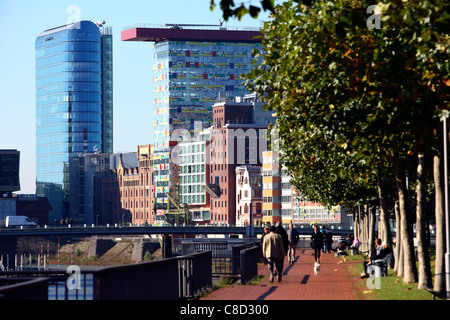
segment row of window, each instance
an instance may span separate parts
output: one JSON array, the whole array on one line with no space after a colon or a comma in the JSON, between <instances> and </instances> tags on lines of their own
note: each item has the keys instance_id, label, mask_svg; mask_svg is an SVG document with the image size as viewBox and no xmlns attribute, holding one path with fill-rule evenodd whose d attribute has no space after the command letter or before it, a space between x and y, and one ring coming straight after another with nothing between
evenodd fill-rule
<instances>
[{"instance_id":1,"label":"row of window","mask_svg":"<svg viewBox=\"0 0 450 320\"><path fill-rule=\"evenodd\" d=\"M201 175L188 175L180 176L180 179L182 184L195 183L201 183L205 182L205 175L203 174Z\"/></svg>"},{"instance_id":2,"label":"row of window","mask_svg":"<svg viewBox=\"0 0 450 320\"><path fill-rule=\"evenodd\" d=\"M276 182L272 183L264 183L263 186L264 190L276 190L280 189L280 184L279 182Z\"/></svg>"},{"instance_id":3,"label":"row of window","mask_svg":"<svg viewBox=\"0 0 450 320\"><path fill-rule=\"evenodd\" d=\"M69 102L60 103L46 106L41 106L36 108L36 116L40 117L39 116L64 112L68 112L69 108ZM98 103L86 102L73 102L71 105L73 113L80 112L90 112L94 111L96 112L100 112L100 106Z\"/></svg>"},{"instance_id":4,"label":"row of window","mask_svg":"<svg viewBox=\"0 0 450 320\"><path fill-rule=\"evenodd\" d=\"M280 196L266 196L268 197L263 197L263 202L266 203L280 203Z\"/></svg>"},{"instance_id":5,"label":"row of window","mask_svg":"<svg viewBox=\"0 0 450 320\"><path fill-rule=\"evenodd\" d=\"M36 96L36 105L37 107L45 105L56 104L62 102L68 102L69 100L73 102L94 102L100 104L101 100L101 96L100 92L72 92L70 99L67 92L63 92L63 93L44 96Z\"/></svg>"},{"instance_id":6,"label":"row of window","mask_svg":"<svg viewBox=\"0 0 450 320\"><path fill-rule=\"evenodd\" d=\"M169 170L167 169L159 170L154 168L153 171L154 176L165 176L169 175Z\"/></svg>"},{"instance_id":7,"label":"row of window","mask_svg":"<svg viewBox=\"0 0 450 320\"><path fill-rule=\"evenodd\" d=\"M138 208L149 208L151 207L151 203L148 200L144 202L145 201L140 201L140 207L138 201L126 200L124 200L122 204L122 208L129 209ZM145 207L144 206L145 203Z\"/></svg>"},{"instance_id":8,"label":"row of window","mask_svg":"<svg viewBox=\"0 0 450 320\"><path fill-rule=\"evenodd\" d=\"M302 219L329 219L333 217L333 213L325 208L306 208L300 213L296 213L294 209L294 216L295 216ZM278 209L274 209L272 210L263 210L263 215L266 216L279 216L280 210ZM282 212L282 216L286 217L290 217L291 215L291 209L283 209Z\"/></svg>"},{"instance_id":9,"label":"row of window","mask_svg":"<svg viewBox=\"0 0 450 320\"><path fill-rule=\"evenodd\" d=\"M204 194L202 195L185 195L181 196L182 203L186 203L191 205L194 204L205 204L205 196Z\"/></svg>"},{"instance_id":10,"label":"row of window","mask_svg":"<svg viewBox=\"0 0 450 320\"><path fill-rule=\"evenodd\" d=\"M100 52L62 52L64 53L57 54L36 59L36 68L46 67L49 66L64 62L101 62L101 57Z\"/></svg>"},{"instance_id":11,"label":"row of window","mask_svg":"<svg viewBox=\"0 0 450 320\"><path fill-rule=\"evenodd\" d=\"M185 185L181 186L181 194L202 193L206 192L205 191L202 187L201 185L197 184L195 185Z\"/></svg>"},{"instance_id":12,"label":"row of window","mask_svg":"<svg viewBox=\"0 0 450 320\"><path fill-rule=\"evenodd\" d=\"M67 132L69 131L69 126L68 122L62 122L60 123L56 123L51 125L41 126L37 126L36 133L37 137L44 135L48 135ZM84 122L73 122L72 125L72 132L76 133L77 132L84 132L85 130L91 135L97 135L102 131L98 123ZM97 140L97 145L100 140L102 139L98 140L98 135L93 137Z\"/></svg>"},{"instance_id":13,"label":"row of window","mask_svg":"<svg viewBox=\"0 0 450 320\"><path fill-rule=\"evenodd\" d=\"M64 62L53 65L40 68L36 68L36 77L38 78L40 77L63 72L96 72L101 73L101 64L98 62L84 61L86 62Z\"/></svg>"},{"instance_id":14,"label":"row of window","mask_svg":"<svg viewBox=\"0 0 450 320\"><path fill-rule=\"evenodd\" d=\"M70 138L73 143L80 142L84 142L85 136L85 132L73 132L69 135L67 132L63 132L63 133L44 136L38 136L36 139L37 143L36 144L39 148L43 145L62 143L68 143ZM96 133L89 133L89 139L93 139L96 141L100 141L102 135L98 132Z\"/></svg>"},{"instance_id":15,"label":"row of window","mask_svg":"<svg viewBox=\"0 0 450 320\"><path fill-rule=\"evenodd\" d=\"M82 82L80 88L84 88L86 87L90 88L94 88L94 84L100 84L101 80L101 74L97 71L74 71L70 72L62 72L54 74L47 75L37 78L36 79L36 87L39 88L63 82ZM90 82L94 83L91 85ZM77 88L71 88L74 89L79 89Z\"/></svg>"},{"instance_id":16,"label":"row of window","mask_svg":"<svg viewBox=\"0 0 450 320\"><path fill-rule=\"evenodd\" d=\"M205 171L205 165L203 164L199 164L195 165L184 165L180 167L181 169L181 174L196 173L204 173Z\"/></svg>"},{"instance_id":17,"label":"row of window","mask_svg":"<svg viewBox=\"0 0 450 320\"><path fill-rule=\"evenodd\" d=\"M94 141L89 138L86 146L84 141L77 142L73 142L70 144L66 142L57 144L49 145L45 145L37 146L36 151L36 156L50 154L65 153L67 152L72 153L85 152L85 148L87 147L87 151L90 152L94 151L94 148L98 148L98 146L101 146L101 140Z\"/></svg>"},{"instance_id":18,"label":"row of window","mask_svg":"<svg viewBox=\"0 0 450 320\"><path fill-rule=\"evenodd\" d=\"M50 188L55 188L61 190L62 190L64 183L64 174L60 172L52 174L36 175L36 193L39 194L43 194L43 190L45 190L47 185L51 184Z\"/></svg>"},{"instance_id":19,"label":"row of window","mask_svg":"<svg viewBox=\"0 0 450 320\"><path fill-rule=\"evenodd\" d=\"M36 163L37 165L48 164L68 162L68 154L66 153L59 153L61 154L43 155L37 155L36 158Z\"/></svg>"},{"instance_id":20,"label":"row of window","mask_svg":"<svg viewBox=\"0 0 450 320\"><path fill-rule=\"evenodd\" d=\"M120 197L124 197L126 198L131 197L129 198L136 197L149 197L150 195L150 189L146 188L146 189L141 188L140 191L136 188L135 189L131 188L129 189L125 189L120 191Z\"/></svg>"},{"instance_id":21,"label":"row of window","mask_svg":"<svg viewBox=\"0 0 450 320\"><path fill-rule=\"evenodd\" d=\"M48 45L40 47L35 50L35 57L40 58L46 56L57 54L61 52L74 52L72 51L81 52L100 52L101 48L100 39L99 37L97 41L71 41L51 42L47 42Z\"/></svg>"},{"instance_id":22,"label":"row of window","mask_svg":"<svg viewBox=\"0 0 450 320\"><path fill-rule=\"evenodd\" d=\"M205 150L205 144L193 144L189 145L181 145L180 148L180 154L182 155L192 153L197 153L204 152Z\"/></svg>"},{"instance_id":23,"label":"row of window","mask_svg":"<svg viewBox=\"0 0 450 320\"><path fill-rule=\"evenodd\" d=\"M37 165L36 168L36 173L37 175L48 174L54 173L63 172L66 167L67 167L67 163L53 163L49 165Z\"/></svg>"},{"instance_id":24,"label":"row of window","mask_svg":"<svg viewBox=\"0 0 450 320\"><path fill-rule=\"evenodd\" d=\"M69 121L69 118L73 122L95 122L101 124L102 115L98 112L71 112L73 113L63 112L65 113L49 114L51 115L41 116L37 117L36 121L36 125L39 126Z\"/></svg>"},{"instance_id":25,"label":"row of window","mask_svg":"<svg viewBox=\"0 0 450 320\"><path fill-rule=\"evenodd\" d=\"M180 158L180 164L185 164L194 163L205 162L205 155L203 154L197 154L195 155L182 155Z\"/></svg>"}]
</instances>

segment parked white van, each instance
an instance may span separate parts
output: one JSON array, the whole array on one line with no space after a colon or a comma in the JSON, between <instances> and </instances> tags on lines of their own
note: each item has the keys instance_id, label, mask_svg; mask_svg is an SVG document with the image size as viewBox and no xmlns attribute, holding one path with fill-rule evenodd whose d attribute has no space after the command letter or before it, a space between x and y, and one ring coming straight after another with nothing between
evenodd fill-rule
<instances>
[{"instance_id":1,"label":"parked white van","mask_svg":"<svg viewBox=\"0 0 450 320\"><path fill-rule=\"evenodd\" d=\"M7 216L6 218L5 225L7 228L10 227L22 227L20 226L27 227L37 227L37 224L25 216Z\"/></svg>"}]
</instances>

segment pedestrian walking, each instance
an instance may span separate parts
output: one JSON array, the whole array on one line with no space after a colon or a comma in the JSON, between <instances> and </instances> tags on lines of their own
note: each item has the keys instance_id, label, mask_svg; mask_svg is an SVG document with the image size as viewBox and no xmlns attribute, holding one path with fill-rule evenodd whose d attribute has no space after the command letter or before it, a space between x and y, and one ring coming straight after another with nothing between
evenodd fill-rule
<instances>
[{"instance_id":1,"label":"pedestrian walking","mask_svg":"<svg viewBox=\"0 0 450 320\"><path fill-rule=\"evenodd\" d=\"M326 228L327 232L326 233L326 237L327 247L328 253L331 253L332 249L333 237L332 231L328 228Z\"/></svg>"},{"instance_id":2,"label":"pedestrian walking","mask_svg":"<svg viewBox=\"0 0 450 320\"><path fill-rule=\"evenodd\" d=\"M267 234L271 231L270 230L269 226L265 226L263 232L262 236L260 242L261 240L261 245L263 244L263 240L266 234Z\"/></svg>"},{"instance_id":3,"label":"pedestrian walking","mask_svg":"<svg viewBox=\"0 0 450 320\"><path fill-rule=\"evenodd\" d=\"M312 247L314 250L315 262L320 264L320 256L323 245L323 235L320 231L317 225L314 225L313 230L313 232L311 236L312 243Z\"/></svg>"},{"instance_id":4,"label":"pedestrian walking","mask_svg":"<svg viewBox=\"0 0 450 320\"><path fill-rule=\"evenodd\" d=\"M264 236L263 243L263 258L267 259L268 265L269 279L272 283L274 279L274 270L278 276L278 282L282 281L282 275L285 252L283 245L283 241L281 236L275 232L275 226L270 226L270 232Z\"/></svg>"},{"instance_id":5,"label":"pedestrian walking","mask_svg":"<svg viewBox=\"0 0 450 320\"><path fill-rule=\"evenodd\" d=\"M324 242L323 240L323 242L322 253L326 253L327 252L327 248L328 242L326 240L327 236L327 232L325 227L322 227L320 230L320 231L323 235Z\"/></svg>"},{"instance_id":6,"label":"pedestrian walking","mask_svg":"<svg viewBox=\"0 0 450 320\"><path fill-rule=\"evenodd\" d=\"M281 236L283 244L285 254L286 256L289 248L289 245L288 236L286 231L282 226L280 221L277 221L275 225L275 232Z\"/></svg>"},{"instance_id":7,"label":"pedestrian walking","mask_svg":"<svg viewBox=\"0 0 450 320\"><path fill-rule=\"evenodd\" d=\"M296 247L299 240L299 236L298 232L294 227L292 223L289 226L289 230L287 231L289 247L288 252L288 262L293 265L295 260L296 252Z\"/></svg>"}]
</instances>

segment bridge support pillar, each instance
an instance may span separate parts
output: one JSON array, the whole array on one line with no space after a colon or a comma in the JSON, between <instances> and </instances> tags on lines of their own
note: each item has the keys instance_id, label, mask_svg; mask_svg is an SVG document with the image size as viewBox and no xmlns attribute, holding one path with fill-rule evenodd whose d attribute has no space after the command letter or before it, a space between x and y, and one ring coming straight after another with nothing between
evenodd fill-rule
<instances>
[{"instance_id":1,"label":"bridge support pillar","mask_svg":"<svg viewBox=\"0 0 450 320\"><path fill-rule=\"evenodd\" d=\"M163 260L172 256L172 238L171 236L167 234L163 234L162 237L162 254Z\"/></svg>"},{"instance_id":2,"label":"bridge support pillar","mask_svg":"<svg viewBox=\"0 0 450 320\"><path fill-rule=\"evenodd\" d=\"M17 237L15 236L0 236L0 260L2 263L4 268L10 269L14 269L15 265L15 256L17 253ZM2 268L0 265L0 270L1 272Z\"/></svg>"}]
</instances>

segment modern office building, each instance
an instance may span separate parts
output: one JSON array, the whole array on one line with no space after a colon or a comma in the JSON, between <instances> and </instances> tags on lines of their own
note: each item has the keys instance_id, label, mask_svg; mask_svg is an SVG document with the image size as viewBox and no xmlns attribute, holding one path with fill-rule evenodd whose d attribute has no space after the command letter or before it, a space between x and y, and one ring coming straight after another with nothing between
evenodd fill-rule
<instances>
[{"instance_id":1,"label":"modern office building","mask_svg":"<svg viewBox=\"0 0 450 320\"><path fill-rule=\"evenodd\" d=\"M152 42L154 49L153 83L154 137L154 176L156 189L155 198L158 203L165 203L167 199L166 193L170 191L171 187L180 183L179 176L179 167L176 161L172 161L172 149L177 143L182 135L193 134L196 121L202 123L203 128L209 127L212 123L212 106L220 96L224 101L232 101L238 96L244 96L247 92L239 75L248 73L252 68L252 50L260 45L260 32L256 30L229 30L223 27L219 27L192 25L166 25L159 27L131 27L122 32L122 41L135 41ZM164 193L159 187L164 187Z\"/></svg>"},{"instance_id":2,"label":"modern office building","mask_svg":"<svg viewBox=\"0 0 450 320\"><path fill-rule=\"evenodd\" d=\"M281 221L281 188L280 190L281 182L280 171L279 167L278 158L274 156L271 150L263 152L262 176L263 190L262 189L263 201L263 223L273 224L276 222Z\"/></svg>"},{"instance_id":3,"label":"modern office building","mask_svg":"<svg viewBox=\"0 0 450 320\"><path fill-rule=\"evenodd\" d=\"M338 205L328 208L319 203L304 200L302 197L290 183L291 179L285 167L280 166L279 159L279 152L268 150L263 153L263 165L262 169L263 189L263 222L267 224L273 224L278 221L285 225L292 223L298 226L308 228L311 223L320 223L320 224L338 228L343 226L350 227L351 220L348 216L348 210L344 207Z\"/></svg>"},{"instance_id":4,"label":"modern office building","mask_svg":"<svg viewBox=\"0 0 450 320\"><path fill-rule=\"evenodd\" d=\"M0 223L5 220L7 215L16 215L17 209L17 198L12 198L12 192L20 190L20 180L19 176L20 162L20 151L13 149L0 149Z\"/></svg>"},{"instance_id":5,"label":"modern office building","mask_svg":"<svg viewBox=\"0 0 450 320\"><path fill-rule=\"evenodd\" d=\"M20 163L20 151L13 149L0 149L0 197L5 193L9 193L20 190L20 179L19 175Z\"/></svg>"},{"instance_id":6,"label":"modern office building","mask_svg":"<svg viewBox=\"0 0 450 320\"><path fill-rule=\"evenodd\" d=\"M36 192L38 196L47 196L53 209L49 220L65 218L69 218L70 170L70 158L73 154L101 152L112 153L113 138L112 133L113 120L112 115L112 37L111 28L103 26L104 21L95 23L88 21L82 21L66 25L43 31L37 38L35 44L36 72Z\"/></svg>"},{"instance_id":7,"label":"modern office building","mask_svg":"<svg viewBox=\"0 0 450 320\"><path fill-rule=\"evenodd\" d=\"M196 223L209 223L210 217L210 196L202 186L210 179L209 153L208 153L210 140L209 129L205 129L200 135L198 141L186 142L182 142L178 145L180 152L180 203L188 206L191 216L192 221Z\"/></svg>"},{"instance_id":8,"label":"modern office building","mask_svg":"<svg viewBox=\"0 0 450 320\"><path fill-rule=\"evenodd\" d=\"M118 153L114 154L108 153L87 153L71 154L69 161L69 188L70 192L69 199L69 218L76 224L102 224L111 223L112 221L108 220L108 215L103 213L103 178L105 173L118 168L120 162L125 162L128 166L137 167L138 163L135 151L127 153Z\"/></svg>"}]
</instances>

